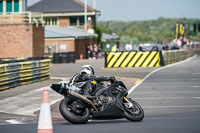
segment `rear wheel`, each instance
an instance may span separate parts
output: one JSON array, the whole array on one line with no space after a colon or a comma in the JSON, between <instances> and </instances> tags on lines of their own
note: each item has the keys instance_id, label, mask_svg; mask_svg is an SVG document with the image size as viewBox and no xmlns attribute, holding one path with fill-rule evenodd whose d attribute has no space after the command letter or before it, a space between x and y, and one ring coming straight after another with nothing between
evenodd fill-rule
<instances>
[{"instance_id":1,"label":"rear wheel","mask_svg":"<svg viewBox=\"0 0 200 133\"><path fill-rule=\"evenodd\" d=\"M87 107L85 108L77 108L78 106L76 102L77 101L71 101L67 98L65 99L63 99L60 104L59 107L61 115L68 121L74 124L83 124L87 123L90 117L90 112L88 108Z\"/></svg>"},{"instance_id":2,"label":"rear wheel","mask_svg":"<svg viewBox=\"0 0 200 133\"><path fill-rule=\"evenodd\" d=\"M130 98L127 99L123 101L125 102L123 104L125 112L124 111L125 118L131 121L134 121L135 122L143 120L144 116L144 112L141 106L136 102Z\"/></svg>"}]
</instances>

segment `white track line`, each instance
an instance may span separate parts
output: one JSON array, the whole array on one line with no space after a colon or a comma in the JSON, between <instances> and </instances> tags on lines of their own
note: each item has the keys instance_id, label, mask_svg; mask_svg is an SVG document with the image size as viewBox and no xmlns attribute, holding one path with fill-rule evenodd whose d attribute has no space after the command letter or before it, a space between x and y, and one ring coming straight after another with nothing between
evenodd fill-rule
<instances>
[{"instance_id":1,"label":"white track line","mask_svg":"<svg viewBox=\"0 0 200 133\"><path fill-rule=\"evenodd\" d=\"M11 119L9 120L5 120L7 123L12 124L26 124L16 119Z\"/></svg>"},{"instance_id":2,"label":"white track line","mask_svg":"<svg viewBox=\"0 0 200 133\"><path fill-rule=\"evenodd\" d=\"M6 113L10 114L21 115L35 116L34 113L35 112L39 110L40 110L40 108L42 96L43 89L48 89L49 91L50 105L51 105L63 99L63 96L57 93L50 88L50 86L45 86L47 87L44 87L27 92L16 96L5 98L7 99L0 100L0 112ZM14 120L14 122L11 120L12 123L16 122ZM68 82L66 81L61 81L64 82ZM61 83L60 81L59 83Z\"/></svg>"},{"instance_id":3,"label":"white track line","mask_svg":"<svg viewBox=\"0 0 200 133\"><path fill-rule=\"evenodd\" d=\"M166 100L173 99L200 99L200 97L148 97L144 98L133 98L135 99L148 100L155 100L162 99Z\"/></svg>"},{"instance_id":4,"label":"white track line","mask_svg":"<svg viewBox=\"0 0 200 133\"><path fill-rule=\"evenodd\" d=\"M193 59L197 57L196 55L194 56L189 58L183 61L168 65L167 66L161 67L157 69L156 69L147 75L137 84L132 87L128 92L129 94L134 90L141 84L149 77L153 74L157 72L166 68L167 68L180 64L184 63Z\"/></svg>"},{"instance_id":5,"label":"white track line","mask_svg":"<svg viewBox=\"0 0 200 133\"><path fill-rule=\"evenodd\" d=\"M44 87L18 95L13 97L9 97L0 101L0 105L1 107L0 112L11 114L20 115L25 115L34 116L34 112L40 110L41 101L42 97L42 93L44 88L49 90L50 104L53 104L57 102L62 99L61 95L56 94L53 90L51 90L49 86L45 86L47 87Z\"/></svg>"},{"instance_id":6,"label":"white track line","mask_svg":"<svg viewBox=\"0 0 200 133\"><path fill-rule=\"evenodd\" d=\"M50 79L54 79L58 80L67 81L71 79L67 77L68 78L64 77L50 77Z\"/></svg>"},{"instance_id":7,"label":"white track line","mask_svg":"<svg viewBox=\"0 0 200 133\"><path fill-rule=\"evenodd\" d=\"M143 106L141 107L146 109L147 108L151 109L152 107L152 109L157 108L200 108L200 106L196 105L191 105L187 106L188 105L184 106Z\"/></svg>"},{"instance_id":8,"label":"white track line","mask_svg":"<svg viewBox=\"0 0 200 133\"><path fill-rule=\"evenodd\" d=\"M142 91L140 92L134 92L134 94L189 94L187 93L195 94L200 93L200 91L180 91L166 92L148 92Z\"/></svg>"},{"instance_id":9,"label":"white track line","mask_svg":"<svg viewBox=\"0 0 200 133\"><path fill-rule=\"evenodd\" d=\"M148 117L150 118L143 118L146 120L186 120L190 119L195 120L193 119L198 120L200 119L200 118L194 117L196 118L186 117L166 117L168 118L164 117L163 118L161 117L156 117L152 118Z\"/></svg>"}]
</instances>

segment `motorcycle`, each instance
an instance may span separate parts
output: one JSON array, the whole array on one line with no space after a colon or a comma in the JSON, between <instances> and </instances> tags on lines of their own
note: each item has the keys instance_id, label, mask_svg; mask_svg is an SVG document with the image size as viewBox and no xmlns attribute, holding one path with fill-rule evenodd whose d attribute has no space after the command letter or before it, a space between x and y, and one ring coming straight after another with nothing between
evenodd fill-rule
<instances>
[{"instance_id":1,"label":"motorcycle","mask_svg":"<svg viewBox=\"0 0 200 133\"><path fill-rule=\"evenodd\" d=\"M141 106L136 102L130 98L127 98L128 92L127 88L126 87L123 83L122 81L116 81L118 80L113 81L108 84L102 83L98 83L94 80L90 80L92 81L87 81L93 83L96 85L95 90L93 93L95 95L91 98L88 98L84 96L82 91L80 88L87 82L81 82L76 85L76 88L74 85L73 87L69 86L65 83L64 85L62 84L52 84L51 87L53 90L62 95L65 97L60 103L59 108L61 114L65 119L66 120L73 124L84 124L88 122L88 120L92 119L97 120L116 119L120 119L125 118L131 121L135 122L143 120L144 116L144 112Z\"/></svg>"}]
</instances>

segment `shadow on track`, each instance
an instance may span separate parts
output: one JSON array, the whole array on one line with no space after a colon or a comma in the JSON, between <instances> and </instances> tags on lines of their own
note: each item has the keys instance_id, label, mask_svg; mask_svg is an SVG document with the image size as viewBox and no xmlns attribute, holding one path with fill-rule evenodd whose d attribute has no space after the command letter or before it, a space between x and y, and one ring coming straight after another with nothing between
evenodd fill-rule
<instances>
[{"instance_id":1,"label":"shadow on track","mask_svg":"<svg viewBox=\"0 0 200 133\"><path fill-rule=\"evenodd\" d=\"M140 123L144 121L138 122L132 122L128 120L124 119L116 119L114 120L94 120L88 121L88 123L86 125L99 124L108 124L123 123ZM66 121L65 123L60 123L63 125L84 125L86 124L72 124Z\"/></svg>"}]
</instances>

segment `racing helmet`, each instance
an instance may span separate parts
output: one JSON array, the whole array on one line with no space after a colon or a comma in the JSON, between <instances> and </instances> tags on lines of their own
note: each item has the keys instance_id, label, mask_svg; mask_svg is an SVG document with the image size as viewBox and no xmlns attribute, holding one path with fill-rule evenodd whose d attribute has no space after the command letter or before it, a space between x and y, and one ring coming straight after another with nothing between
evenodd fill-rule
<instances>
[{"instance_id":1,"label":"racing helmet","mask_svg":"<svg viewBox=\"0 0 200 133\"><path fill-rule=\"evenodd\" d=\"M95 75L94 68L90 65L83 65L81 69L81 73L80 71L81 75L83 73L85 73L89 75L93 75L94 76Z\"/></svg>"}]
</instances>

